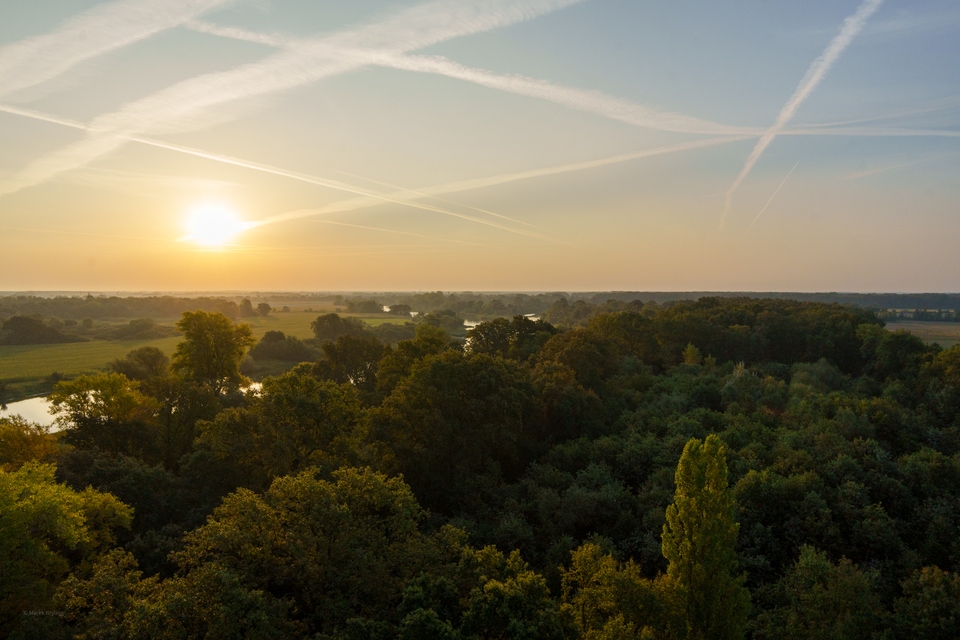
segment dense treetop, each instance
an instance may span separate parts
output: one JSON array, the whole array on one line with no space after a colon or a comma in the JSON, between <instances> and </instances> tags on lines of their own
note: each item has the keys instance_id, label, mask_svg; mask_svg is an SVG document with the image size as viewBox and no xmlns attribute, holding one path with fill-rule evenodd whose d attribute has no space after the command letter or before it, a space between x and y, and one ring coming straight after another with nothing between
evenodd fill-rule
<instances>
[{"instance_id":1,"label":"dense treetop","mask_svg":"<svg viewBox=\"0 0 960 640\"><path fill-rule=\"evenodd\" d=\"M308 354L310 358L244 393L239 368L252 339L225 316L200 311L183 315L184 340L172 362L149 350L136 350L106 373L60 383L53 397L61 430L54 433L20 420L0 419L0 517L3 608L0 632L18 637L419 639L528 638L960 638L960 346L946 351L884 326L870 311L826 303L715 297L669 305L554 301L540 321L520 316L484 321L457 341L437 322L419 322L409 337L390 344L338 317L319 316L316 342L292 342L284 335L265 336L256 348Z\"/></svg>"}]
</instances>

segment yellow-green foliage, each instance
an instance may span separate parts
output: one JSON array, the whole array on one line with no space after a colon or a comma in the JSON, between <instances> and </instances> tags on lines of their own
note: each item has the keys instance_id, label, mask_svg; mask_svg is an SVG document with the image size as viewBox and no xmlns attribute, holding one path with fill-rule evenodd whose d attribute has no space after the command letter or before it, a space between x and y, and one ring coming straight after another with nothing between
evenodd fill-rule
<instances>
[{"instance_id":1,"label":"yellow-green foliage","mask_svg":"<svg viewBox=\"0 0 960 640\"><path fill-rule=\"evenodd\" d=\"M130 380L121 374L113 373L105 373L89 376L81 376L72 381L60 381L48 398L57 417L57 423L64 428L79 425L111 423L123 423L145 418L151 414L155 408L154 403L139 392L139 382Z\"/></svg>"},{"instance_id":2,"label":"yellow-green foliage","mask_svg":"<svg viewBox=\"0 0 960 640\"><path fill-rule=\"evenodd\" d=\"M49 609L49 602L58 584L70 569L87 568L95 557L116 543L112 530L118 527L129 528L133 511L114 497L89 488L80 493L54 481L55 466L29 462L14 472L0 471L0 635L4 635L25 612Z\"/></svg>"},{"instance_id":3,"label":"yellow-green foliage","mask_svg":"<svg viewBox=\"0 0 960 640\"><path fill-rule=\"evenodd\" d=\"M28 461L53 462L59 451L59 447L56 436L50 433L48 428L30 423L16 415L10 418L0 418L0 470L7 471L15 471Z\"/></svg>"},{"instance_id":4,"label":"yellow-green foliage","mask_svg":"<svg viewBox=\"0 0 960 640\"><path fill-rule=\"evenodd\" d=\"M639 566L632 561L620 564L610 554L604 554L597 544L587 543L572 552L571 564L568 569L561 569L563 613L570 618L584 640L610 640L657 637L655 630L662 616L661 596L658 583L641 577Z\"/></svg>"},{"instance_id":5,"label":"yellow-green foliage","mask_svg":"<svg viewBox=\"0 0 960 640\"><path fill-rule=\"evenodd\" d=\"M742 637L749 609L749 593L743 585L745 576L736 576L737 560L735 548L739 527L733 493L728 485L728 473L723 443L716 435L709 435L704 442L693 438L686 444L675 474L676 489L674 503L667 508L662 537L662 553L669 562L666 581L672 591L673 609L682 628L673 630L675 635L692 639L733 639Z\"/></svg>"}]
</instances>

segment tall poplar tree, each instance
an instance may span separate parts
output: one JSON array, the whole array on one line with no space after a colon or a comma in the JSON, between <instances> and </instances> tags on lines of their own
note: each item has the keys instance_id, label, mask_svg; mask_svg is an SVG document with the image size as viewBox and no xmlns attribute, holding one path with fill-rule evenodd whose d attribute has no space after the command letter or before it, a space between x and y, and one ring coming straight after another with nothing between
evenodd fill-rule
<instances>
[{"instance_id":1,"label":"tall poplar tree","mask_svg":"<svg viewBox=\"0 0 960 640\"><path fill-rule=\"evenodd\" d=\"M709 435L704 442L693 438L686 444L675 474L676 491L674 503L667 508L662 537L662 553L669 562L667 577L677 609L678 623L673 635L691 640L734 640L742 638L749 610L749 593L744 585L745 575L736 576L737 562L735 547L739 526L736 520L736 504L729 485L724 445L716 435Z\"/></svg>"}]
</instances>

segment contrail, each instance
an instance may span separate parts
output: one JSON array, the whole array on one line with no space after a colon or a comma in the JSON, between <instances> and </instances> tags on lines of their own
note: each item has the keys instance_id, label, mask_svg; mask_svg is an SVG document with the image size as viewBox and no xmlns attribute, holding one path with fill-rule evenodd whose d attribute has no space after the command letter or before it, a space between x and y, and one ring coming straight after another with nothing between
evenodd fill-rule
<instances>
[{"instance_id":1,"label":"contrail","mask_svg":"<svg viewBox=\"0 0 960 640\"><path fill-rule=\"evenodd\" d=\"M805 128L812 129L823 127L840 127L878 121L894 119L910 116L926 114L955 109L960 108L960 96L951 96L947 98L938 100L939 104L922 108L918 108L868 116L840 121L821 123L816 123L805 125Z\"/></svg>"},{"instance_id":2,"label":"contrail","mask_svg":"<svg viewBox=\"0 0 960 640\"><path fill-rule=\"evenodd\" d=\"M396 190L396 194L406 194L412 198L428 198L448 204L469 209L475 211L533 228L542 229L541 227L491 211L484 209L438 197L419 190L406 188L393 184L361 176L347 172L337 171L342 175L363 180Z\"/></svg>"},{"instance_id":3,"label":"contrail","mask_svg":"<svg viewBox=\"0 0 960 640\"><path fill-rule=\"evenodd\" d=\"M321 223L333 225L387 233L437 241L454 243L480 247L489 247L489 245L467 241L447 238L443 238L411 232L382 228L330 220L319 220Z\"/></svg>"},{"instance_id":4,"label":"contrail","mask_svg":"<svg viewBox=\"0 0 960 640\"><path fill-rule=\"evenodd\" d=\"M496 186L511 182L601 167L643 158L713 146L748 139L752 136L729 137L724 136L651 149L589 161L561 165L507 174L448 183L431 187L421 188L418 192L432 196ZM317 208L296 210L266 218L259 225L272 224L285 221L339 212L351 211L379 204L370 198L355 198Z\"/></svg>"},{"instance_id":5,"label":"contrail","mask_svg":"<svg viewBox=\"0 0 960 640\"><path fill-rule=\"evenodd\" d=\"M54 31L46 34L27 38L0 48L0 98L57 77L81 62L123 47L161 31L174 27L232 1L226 0L123 0L97 6L67 21Z\"/></svg>"},{"instance_id":6,"label":"contrail","mask_svg":"<svg viewBox=\"0 0 960 640\"><path fill-rule=\"evenodd\" d=\"M799 164L799 160L787 174L770 198L751 223L746 231L748 234L756 222L769 206L785 184L787 180Z\"/></svg>"},{"instance_id":7,"label":"contrail","mask_svg":"<svg viewBox=\"0 0 960 640\"><path fill-rule=\"evenodd\" d=\"M344 50L388 49L403 53L459 37L478 33L528 20L583 0L435 0L404 10L384 20L290 47L259 61L238 66L228 71L204 74L178 83L150 96L125 105L120 110L97 117L89 127L97 133L37 160L0 188L0 195L42 182L64 171L81 166L113 151L133 136L194 130L238 116L237 103L265 97L365 66L361 61L343 58L339 53Z\"/></svg>"},{"instance_id":8,"label":"contrail","mask_svg":"<svg viewBox=\"0 0 960 640\"><path fill-rule=\"evenodd\" d=\"M139 136L125 136L124 140L164 149L170 150L223 163L250 169L363 196L376 204L393 203L442 214L493 227L516 234L545 239L542 235L515 229L493 222L440 208L419 203L414 200L422 195L417 193L415 198L410 198L411 191L405 189L394 195L385 195L341 182L301 173L221 154L217 154L193 148ZM0 111L32 118L90 132L90 127L79 122L9 105L0 105ZM500 215L503 219L522 224L522 222ZM260 226L259 222L250 226Z\"/></svg>"},{"instance_id":9,"label":"contrail","mask_svg":"<svg viewBox=\"0 0 960 640\"><path fill-rule=\"evenodd\" d=\"M365 65L374 65L401 70L440 75L502 91L549 101L572 109L591 113L639 127L674 132L710 135L729 135L762 134L762 130L720 124L677 113L661 111L599 92L568 87L518 75L506 75L462 65L440 56L404 55L388 50L345 50L339 52L346 58L352 58ZM233 27L225 27L194 19L186 24L188 28L208 34L267 45L282 49L310 42L287 36L263 34Z\"/></svg>"},{"instance_id":10,"label":"contrail","mask_svg":"<svg viewBox=\"0 0 960 640\"><path fill-rule=\"evenodd\" d=\"M927 162L944 157L944 156L955 155L955 153L943 153L906 162L874 168L850 174L842 179L846 181L859 179L865 177L914 165Z\"/></svg>"},{"instance_id":11,"label":"contrail","mask_svg":"<svg viewBox=\"0 0 960 640\"><path fill-rule=\"evenodd\" d=\"M608 95L598 91L585 90L558 85L546 81L515 75L503 75L480 69L467 67L439 56L431 56L378 54L372 61L381 66L410 71L442 75L510 93L546 100L576 110L591 113L639 127L657 130L694 134L715 135L728 134L733 135L760 134L756 129L728 126L677 113L658 111L642 105Z\"/></svg>"},{"instance_id":12,"label":"contrail","mask_svg":"<svg viewBox=\"0 0 960 640\"><path fill-rule=\"evenodd\" d=\"M793 94L781 110L774 124L763 134L746 161L740 173L728 190L723 214L720 223L720 229L724 227L731 207L733 194L756 164L763 152L792 119L801 105L818 85L856 35L860 32L866 21L882 4L883 0L864 0L853 15L847 18L838 34L819 57L811 65Z\"/></svg>"},{"instance_id":13,"label":"contrail","mask_svg":"<svg viewBox=\"0 0 960 640\"><path fill-rule=\"evenodd\" d=\"M826 136L875 137L936 137L953 138L960 137L960 130L940 129L881 128L845 128L841 127L827 128L801 128L783 130L777 135L803 135Z\"/></svg>"}]
</instances>

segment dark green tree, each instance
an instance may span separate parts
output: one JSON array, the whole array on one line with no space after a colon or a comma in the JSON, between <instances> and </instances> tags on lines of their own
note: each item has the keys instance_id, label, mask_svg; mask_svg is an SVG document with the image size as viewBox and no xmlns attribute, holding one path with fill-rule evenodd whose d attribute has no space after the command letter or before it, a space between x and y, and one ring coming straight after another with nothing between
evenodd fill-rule
<instances>
[{"instance_id":1,"label":"dark green tree","mask_svg":"<svg viewBox=\"0 0 960 640\"><path fill-rule=\"evenodd\" d=\"M472 353L484 354L503 357L507 355L514 337L514 330L509 320L505 318L496 318L492 320L480 323L468 331L468 350Z\"/></svg>"},{"instance_id":2,"label":"dark green tree","mask_svg":"<svg viewBox=\"0 0 960 640\"><path fill-rule=\"evenodd\" d=\"M761 614L754 623L754 636L760 638L795 640L868 640L880 629L883 609L873 586L877 575L862 571L845 558L833 565L825 553L804 544L797 560L776 585L780 605Z\"/></svg>"},{"instance_id":3,"label":"dark green tree","mask_svg":"<svg viewBox=\"0 0 960 640\"><path fill-rule=\"evenodd\" d=\"M239 466L250 481L248 486L257 486L280 476L298 472L313 466L330 471L351 460L355 451L360 407L357 390L350 384L338 385L330 380L319 380L310 374L308 365L302 365L280 376L265 378L260 394L245 406L220 412L213 421L201 424L202 433L200 442L218 456Z\"/></svg>"},{"instance_id":4,"label":"dark green tree","mask_svg":"<svg viewBox=\"0 0 960 640\"><path fill-rule=\"evenodd\" d=\"M145 346L130 351L125 358L115 360L108 365L109 369L117 373L122 374L131 380L139 381L144 388L144 391L152 395L153 383L167 376L170 360L159 348L151 346Z\"/></svg>"},{"instance_id":5,"label":"dark green tree","mask_svg":"<svg viewBox=\"0 0 960 640\"><path fill-rule=\"evenodd\" d=\"M319 369L338 383L350 383L365 391L373 391L376 384L377 369L384 352L384 347L376 337L371 335L342 335L333 342L326 342L321 346L326 360L319 362Z\"/></svg>"},{"instance_id":6,"label":"dark green tree","mask_svg":"<svg viewBox=\"0 0 960 640\"><path fill-rule=\"evenodd\" d=\"M326 341L332 341L344 335L363 335L366 331L366 326L361 320L351 317L342 317L335 313L331 313L319 316L311 323L311 327L317 340Z\"/></svg>"},{"instance_id":7,"label":"dark green tree","mask_svg":"<svg viewBox=\"0 0 960 640\"><path fill-rule=\"evenodd\" d=\"M894 619L898 639L923 638L927 640L946 640L960 637L960 576L954 573L944 571L937 567L925 567L909 577L903 584L903 597L896 601Z\"/></svg>"},{"instance_id":8,"label":"dark green tree","mask_svg":"<svg viewBox=\"0 0 960 640\"><path fill-rule=\"evenodd\" d=\"M371 437L385 445L383 465L403 474L425 506L450 515L478 501L481 490L491 491L502 477L517 477L523 465L523 437L533 437L534 428L524 429L525 418L533 422L536 410L531 387L524 374L514 363L480 355L469 356L450 350L435 356L429 356L413 366L411 373L401 381L385 401L371 412Z\"/></svg>"},{"instance_id":9,"label":"dark green tree","mask_svg":"<svg viewBox=\"0 0 960 640\"><path fill-rule=\"evenodd\" d=\"M250 300L245 298L241 302L239 306L238 315L241 317L251 317L256 315L256 312Z\"/></svg>"}]
</instances>

